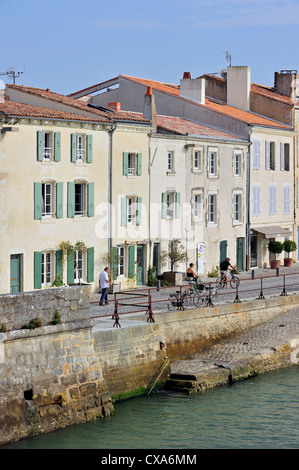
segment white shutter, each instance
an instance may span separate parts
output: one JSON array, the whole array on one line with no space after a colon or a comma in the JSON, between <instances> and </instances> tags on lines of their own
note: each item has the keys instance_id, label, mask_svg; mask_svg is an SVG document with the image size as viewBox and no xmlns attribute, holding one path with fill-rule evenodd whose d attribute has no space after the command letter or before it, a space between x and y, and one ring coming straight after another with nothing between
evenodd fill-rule
<instances>
[{"instance_id":1,"label":"white shutter","mask_svg":"<svg viewBox=\"0 0 299 470\"><path fill-rule=\"evenodd\" d=\"M271 142L267 141L265 143L265 166L266 170L270 170L270 143Z\"/></svg>"},{"instance_id":2,"label":"white shutter","mask_svg":"<svg viewBox=\"0 0 299 470\"><path fill-rule=\"evenodd\" d=\"M283 193L284 198L283 203L283 210L284 214L289 214L290 212L290 187L287 183L285 186L284 184Z\"/></svg>"},{"instance_id":3,"label":"white shutter","mask_svg":"<svg viewBox=\"0 0 299 470\"><path fill-rule=\"evenodd\" d=\"M253 216L259 216L260 214L260 195L261 193L260 186L253 186Z\"/></svg>"},{"instance_id":4,"label":"white shutter","mask_svg":"<svg viewBox=\"0 0 299 470\"><path fill-rule=\"evenodd\" d=\"M258 140L253 140L253 169L260 169L260 141Z\"/></svg>"},{"instance_id":5,"label":"white shutter","mask_svg":"<svg viewBox=\"0 0 299 470\"><path fill-rule=\"evenodd\" d=\"M280 143L280 167L281 171L284 171L285 167L285 161L284 148L284 144L282 143Z\"/></svg>"}]
</instances>

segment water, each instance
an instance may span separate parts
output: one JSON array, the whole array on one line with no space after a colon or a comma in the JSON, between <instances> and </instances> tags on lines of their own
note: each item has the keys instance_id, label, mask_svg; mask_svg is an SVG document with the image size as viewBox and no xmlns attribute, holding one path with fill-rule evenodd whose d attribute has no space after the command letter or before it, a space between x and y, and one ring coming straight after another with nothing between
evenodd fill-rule
<instances>
[{"instance_id":1,"label":"water","mask_svg":"<svg viewBox=\"0 0 299 470\"><path fill-rule=\"evenodd\" d=\"M299 379L299 366L294 366L289 368L271 372L232 385L218 387L203 393L190 395L161 392L155 393L147 397L135 398L115 405L115 415L106 419L75 426L47 434L20 441L1 448L20 449L225 449L299 449L299 410L298 401Z\"/></svg>"}]
</instances>

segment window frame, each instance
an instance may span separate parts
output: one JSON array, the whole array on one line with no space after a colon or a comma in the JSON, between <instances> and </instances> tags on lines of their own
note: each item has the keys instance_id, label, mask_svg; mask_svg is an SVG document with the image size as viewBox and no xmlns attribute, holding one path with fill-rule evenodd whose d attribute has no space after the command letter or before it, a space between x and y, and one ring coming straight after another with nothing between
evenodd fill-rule
<instances>
[{"instance_id":1,"label":"window frame","mask_svg":"<svg viewBox=\"0 0 299 470\"><path fill-rule=\"evenodd\" d=\"M87 214L87 183L85 182L75 181L74 184L74 217L85 217ZM80 194L76 192L79 186L80 188ZM80 198L79 202L75 199ZM78 211L78 207L79 205L79 209ZM76 209L77 206L77 211Z\"/></svg>"},{"instance_id":2,"label":"window frame","mask_svg":"<svg viewBox=\"0 0 299 470\"><path fill-rule=\"evenodd\" d=\"M200 193L194 193L193 196L193 209L192 213L194 221L195 220L201 220L202 218L202 194ZM197 200L198 199L200 200Z\"/></svg>"},{"instance_id":3,"label":"window frame","mask_svg":"<svg viewBox=\"0 0 299 470\"><path fill-rule=\"evenodd\" d=\"M167 153L167 173L174 173L175 169L174 162L174 151L170 150L168 150Z\"/></svg>"},{"instance_id":4,"label":"window frame","mask_svg":"<svg viewBox=\"0 0 299 470\"><path fill-rule=\"evenodd\" d=\"M208 163L207 161L208 167L208 176L213 178L218 176L218 149L214 148L209 148L208 151Z\"/></svg>"},{"instance_id":5,"label":"window frame","mask_svg":"<svg viewBox=\"0 0 299 470\"><path fill-rule=\"evenodd\" d=\"M50 286L52 285L54 269L53 261L54 259L53 252L51 251L42 251L41 254L41 286L43 287Z\"/></svg>"},{"instance_id":6,"label":"window frame","mask_svg":"<svg viewBox=\"0 0 299 470\"><path fill-rule=\"evenodd\" d=\"M242 213L243 207L243 200L242 193L238 192L237 192L233 194L233 220L234 224L241 224L243 221Z\"/></svg>"},{"instance_id":7,"label":"window frame","mask_svg":"<svg viewBox=\"0 0 299 470\"><path fill-rule=\"evenodd\" d=\"M217 194L213 193L209 194L208 193L207 210L207 221L209 225L216 225L217 223ZM212 218L211 216L212 214Z\"/></svg>"},{"instance_id":8,"label":"window frame","mask_svg":"<svg viewBox=\"0 0 299 470\"><path fill-rule=\"evenodd\" d=\"M243 173L243 152L241 151L234 151L233 172L234 176L235 177L242 177Z\"/></svg>"},{"instance_id":9,"label":"window frame","mask_svg":"<svg viewBox=\"0 0 299 470\"><path fill-rule=\"evenodd\" d=\"M55 183L51 182L43 182L41 183L42 195L42 219L55 217L55 210L54 212L55 204ZM46 194L46 189L50 189L50 193ZM46 198L50 198L50 202L47 202ZM50 210L45 209L49 206Z\"/></svg>"},{"instance_id":10,"label":"window frame","mask_svg":"<svg viewBox=\"0 0 299 470\"><path fill-rule=\"evenodd\" d=\"M85 250L75 250L74 255L74 282L75 284L79 284L80 282L84 282L85 266ZM79 277L80 275L81 273L81 278Z\"/></svg>"},{"instance_id":11,"label":"window frame","mask_svg":"<svg viewBox=\"0 0 299 470\"><path fill-rule=\"evenodd\" d=\"M119 246L118 248L117 246L118 254L117 273L118 278L120 276L124 277L125 276L126 262L126 253L125 246Z\"/></svg>"}]
</instances>

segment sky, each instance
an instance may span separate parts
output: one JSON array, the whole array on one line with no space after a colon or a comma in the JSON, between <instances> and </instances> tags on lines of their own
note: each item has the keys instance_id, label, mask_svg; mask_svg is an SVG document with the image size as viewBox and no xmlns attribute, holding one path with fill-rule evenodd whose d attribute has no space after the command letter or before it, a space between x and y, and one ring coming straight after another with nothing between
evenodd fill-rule
<instances>
[{"instance_id":1,"label":"sky","mask_svg":"<svg viewBox=\"0 0 299 470\"><path fill-rule=\"evenodd\" d=\"M287 69L299 70L298 46L299 42L299 0L188 0L13 0L0 0L0 74L5 73L13 68L16 73L23 72L16 79L16 84L48 89L57 93L68 94L123 74L171 83L179 84L184 72L190 72L192 79L207 73L219 73L229 65L248 65L251 69L251 82L273 87L274 72ZM12 79L5 75L0 75L0 79L5 83L12 83Z\"/></svg>"}]
</instances>

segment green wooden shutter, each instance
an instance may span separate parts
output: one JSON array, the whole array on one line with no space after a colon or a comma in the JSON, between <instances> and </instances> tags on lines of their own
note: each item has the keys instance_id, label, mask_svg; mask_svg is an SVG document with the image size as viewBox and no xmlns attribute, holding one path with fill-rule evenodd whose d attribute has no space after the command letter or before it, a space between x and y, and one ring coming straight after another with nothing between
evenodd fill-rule
<instances>
[{"instance_id":1,"label":"green wooden shutter","mask_svg":"<svg viewBox=\"0 0 299 470\"><path fill-rule=\"evenodd\" d=\"M139 177L142 173L142 155L143 154L139 153L137 155L137 174Z\"/></svg>"},{"instance_id":2,"label":"green wooden shutter","mask_svg":"<svg viewBox=\"0 0 299 470\"><path fill-rule=\"evenodd\" d=\"M67 285L74 284L74 252L73 252L67 255Z\"/></svg>"},{"instance_id":3,"label":"green wooden shutter","mask_svg":"<svg viewBox=\"0 0 299 470\"><path fill-rule=\"evenodd\" d=\"M34 183L34 219L36 220L40 220L42 217L42 183Z\"/></svg>"},{"instance_id":4,"label":"green wooden shutter","mask_svg":"<svg viewBox=\"0 0 299 470\"><path fill-rule=\"evenodd\" d=\"M37 131L37 159L38 161L42 161L43 159L43 149L44 143L43 135L44 135L43 131Z\"/></svg>"},{"instance_id":5,"label":"green wooden shutter","mask_svg":"<svg viewBox=\"0 0 299 470\"><path fill-rule=\"evenodd\" d=\"M56 218L63 218L63 182L59 182L57 183L56 184Z\"/></svg>"},{"instance_id":6,"label":"green wooden shutter","mask_svg":"<svg viewBox=\"0 0 299 470\"><path fill-rule=\"evenodd\" d=\"M87 282L93 282L94 280L94 247L92 247L87 249Z\"/></svg>"},{"instance_id":7,"label":"green wooden shutter","mask_svg":"<svg viewBox=\"0 0 299 470\"><path fill-rule=\"evenodd\" d=\"M73 218L74 216L75 210L74 206L75 200L75 186L74 182L68 182L67 187L67 217L69 218Z\"/></svg>"},{"instance_id":8,"label":"green wooden shutter","mask_svg":"<svg viewBox=\"0 0 299 470\"><path fill-rule=\"evenodd\" d=\"M181 194L179 193L175 193L175 217L178 218L180 217L180 213L181 199Z\"/></svg>"},{"instance_id":9,"label":"green wooden shutter","mask_svg":"<svg viewBox=\"0 0 299 470\"><path fill-rule=\"evenodd\" d=\"M127 224L127 198L121 198L121 226L126 226Z\"/></svg>"},{"instance_id":10,"label":"green wooden shutter","mask_svg":"<svg viewBox=\"0 0 299 470\"><path fill-rule=\"evenodd\" d=\"M135 272L135 247L134 245L130 245L129 248L129 260L128 275L129 277L134 276Z\"/></svg>"},{"instance_id":11,"label":"green wooden shutter","mask_svg":"<svg viewBox=\"0 0 299 470\"><path fill-rule=\"evenodd\" d=\"M54 158L55 162L59 162L61 159L61 132L55 132L54 137Z\"/></svg>"},{"instance_id":12,"label":"green wooden shutter","mask_svg":"<svg viewBox=\"0 0 299 470\"><path fill-rule=\"evenodd\" d=\"M76 162L76 135L77 134L73 133L71 135L71 162Z\"/></svg>"},{"instance_id":13,"label":"green wooden shutter","mask_svg":"<svg viewBox=\"0 0 299 470\"><path fill-rule=\"evenodd\" d=\"M92 182L87 185L88 201L88 217L93 217L94 215L94 183Z\"/></svg>"},{"instance_id":14,"label":"green wooden shutter","mask_svg":"<svg viewBox=\"0 0 299 470\"><path fill-rule=\"evenodd\" d=\"M128 154L129 153L125 152L123 154L123 175L127 176L128 174Z\"/></svg>"},{"instance_id":15,"label":"green wooden shutter","mask_svg":"<svg viewBox=\"0 0 299 470\"><path fill-rule=\"evenodd\" d=\"M62 281L63 279L63 250L57 250L56 253L56 277L60 277Z\"/></svg>"},{"instance_id":16,"label":"green wooden shutter","mask_svg":"<svg viewBox=\"0 0 299 470\"><path fill-rule=\"evenodd\" d=\"M137 226L141 225L141 217L142 203L142 199L141 197L137 197L137 202L136 219L136 224Z\"/></svg>"},{"instance_id":17,"label":"green wooden shutter","mask_svg":"<svg viewBox=\"0 0 299 470\"><path fill-rule=\"evenodd\" d=\"M41 289L42 281L42 253L40 252L34 252L34 289Z\"/></svg>"},{"instance_id":18,"label":"green wooden shutter","mask_svg":"<svg viewBox=\"0 0 299 470\"><path fill-rule=\"evenodd\" d=\"M93 136L91 135L87 135L86 138L86 159L87 163L91 163L92 161L93 143L93 139L92 141Z\"/></svg>"},{"instance_id":19,"label":"green wooden shutter","mask_svg":"<svg viewBox=\"0 0 299 470\"><path fill-rule=\"evenodd\" d=\"M161 217L162 219L166 219L167 211L167 193L162 193L162 202L161 213Z\"/></svg>"}]
</instances>

